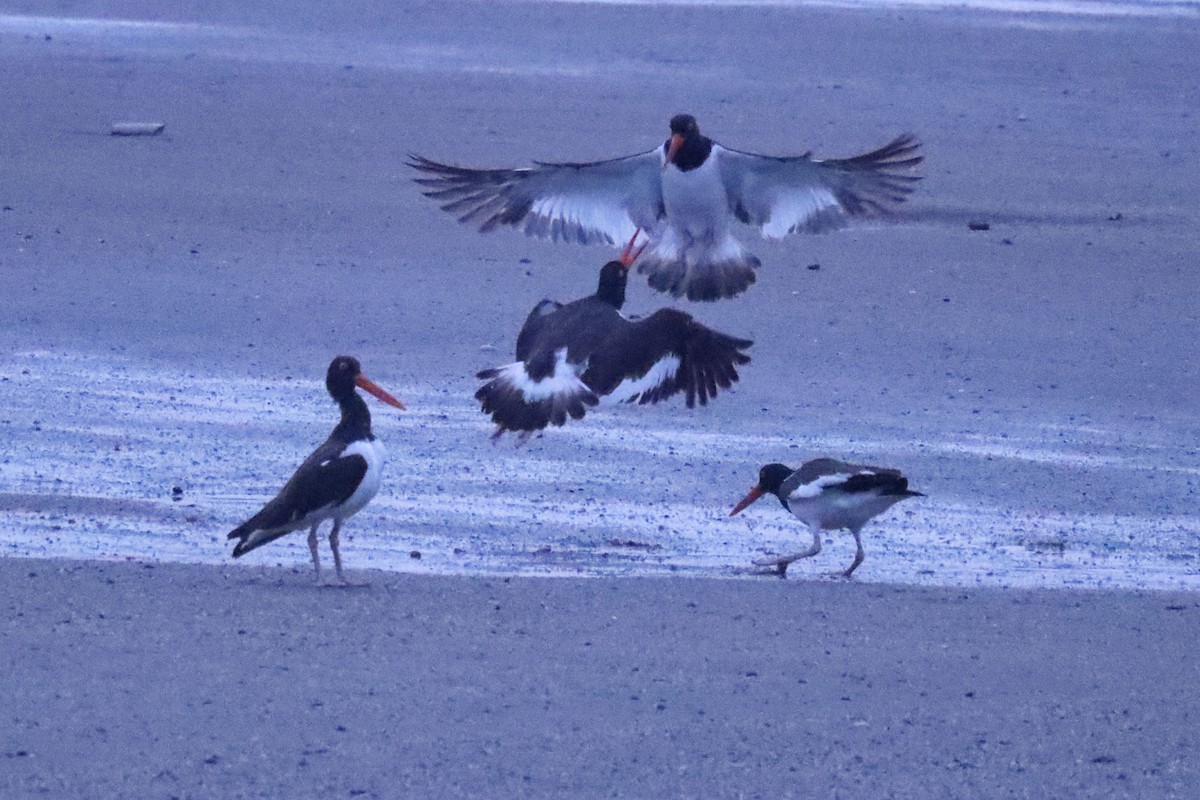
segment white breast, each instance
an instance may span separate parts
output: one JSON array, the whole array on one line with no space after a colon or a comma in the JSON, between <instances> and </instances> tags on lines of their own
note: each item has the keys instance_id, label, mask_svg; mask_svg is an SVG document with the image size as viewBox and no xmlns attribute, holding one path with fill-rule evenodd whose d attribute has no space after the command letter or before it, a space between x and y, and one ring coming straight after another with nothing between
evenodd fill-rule
<instances>
[{"instance_id":1,"label":"white breast","mask_svg":"<svg viewBox=\"0 0 1200 800\"><path fill-rule=\"evenodd\" d=\"M724 234L729 227L728 201L724 184L721 179L717 166L717 149L715 145L709 158L700 166L687 172L682 171L672 164L667 166L662 176L662 192L668 223L689 239L711 239Z\"/></svg>"},{"instance_id":2,"label":"white breast","mask_svg":"<svg viewBox=\"0 0 1200 800\"><path fill-rule=\"evenodd\" d=\"M383 469L386 458L386 451L381 441L377 438L369 441L360 440L353 443L344 450L341 457L360 455L367 461L367 470L361 482L349 499L337 509L336 516L342 519L348 518L363 508L376 494L380 488Z\"/></svg>"}]
</instances>

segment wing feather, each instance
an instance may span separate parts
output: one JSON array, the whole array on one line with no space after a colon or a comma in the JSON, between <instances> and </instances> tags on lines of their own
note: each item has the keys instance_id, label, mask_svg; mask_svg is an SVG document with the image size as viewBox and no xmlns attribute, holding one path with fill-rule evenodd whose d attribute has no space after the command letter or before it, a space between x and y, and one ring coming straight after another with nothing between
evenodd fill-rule
<instances>
[{"instance_id":1,"label":"wing feather","mask_svg":"<svg viewBox=\"0 0 1200 800\"><path fill-rule=\"evenodd\" d=\"M614 332L592 356L581 378L597 394L623 402L656 403L683 391L687 407L693 407L698 399L702 406L721 389L729 389L738 379L736 366L748 363L751 358L741 351L753 345L751 341L732 337L701 325L689 315L676 309L664 308L644 319L630 322Z\"/></svg>"},{"instance_id":2,"label":"wing feather","mask_svg":"<svg viewBox=\"0 0 1200 800\"><path fill-rule=\"evenodd\" d=\"M410 155L408 165L422 174L414 179L425 194L462 222L475 225L484 233L500 227L514 227L533 237L587 244L622 244L630 239L637 228L652 229L663 215L661 188L661 154L658 148L647 152L609 160L585 163L561 163L535 162L533 167L514 169L477 169L445 164L417 155Z\"/></svg>"},{"instance_id":3,"label":"wing feather","mask_svg":"<svg viewBox=\"0 0 1200 800\"><path fill-rule=\"evenodd\" d=\"M356 454L339 457L335 455L343 447L343 443L330 440L317 449L297 470L277 495L252 517L227 535L228 539L241 538L232 555L237 557L272 541L295 529L308 525L310 515L346 501L360 484L368 469L368 463L362 455Z\"/></svg>"},{"instance_id":4,"label":"wing feather","mask_svg":"<svg viewBox=\"0 0 1200 800\"><path fill-rule=\"evenodd\" d=\"M846 159L816 160L807 155L784 157L765 156L714 145L720 172L728 193L731 211L742 221L760 228L764 236L775 238L798 231L817 232L843 226L849 217L888 217L907 198L919 176L907 173L925 160L918 153L920 144L914 136L905 134L876 150Z\"/></svg>"},{"instance_id":5,"label":"wing feather","mask_svg":"<svg viewBox=\"0 0 1200 800\"><path fill-rule=\"evenodd\" d=\"M562 303L549 299L543 299L533 308L523 324L517 338L515 353L516 358L521 361L527 360L539 341L539 337L545 328L551 316L564 307Z\"/></svg>"}]
</instances>

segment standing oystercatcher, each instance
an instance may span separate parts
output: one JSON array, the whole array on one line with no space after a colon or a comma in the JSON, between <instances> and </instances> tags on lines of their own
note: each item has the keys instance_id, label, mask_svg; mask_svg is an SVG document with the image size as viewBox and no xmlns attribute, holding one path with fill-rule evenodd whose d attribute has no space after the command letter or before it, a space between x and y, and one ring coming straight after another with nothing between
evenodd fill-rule
<instances>
[{"instance_id":1,"label":"standing oystercatcher","mask_svg":"<svg viewBox=\"0 0 1200 800\"><path fill-rule=\"evenodd\" d=\"M777 462L760 468L758 484L732 509L730 516L735 515L767 493L776 495L784 507L809 527L814 537L810 549L790 555L754 561L757 566L776 566L781 575L786 574L787 567L796 560L817 555L821 549L820 531L848 528L856 541L856 554L851 566L843 573L848 579L865 558L859 531L867 522L903 499L925 495L908 489L908 479L895 469L851 464L828 458L807 461L797 471Z\"/></svg>"},{"instance_id":2,"label":"standing oystercatcher","mask_svg":"<svg viewBox=\"0 0 1200 800\"><path fill-rule=\"evenodd\" d=\"M714 300L736 296L753 283L759 262L732 234L734 220L757 227L765 237L778 238L796 231L817 232L842 226L849 217L888 216L904 201L918 177L905 173L923 162L918 142L912 135L901 135L879 149L848 159L816 160L809 156L766 156L727 148L702 135L693 116L681 113L670 120L670 137L662 146L643 153L592 163L542 163L522 169L473 169L444 164L413 154L407 164L427 176L414 179L443 209L487 232L501 226L517 227L530 236L590 244L632 241L637 228L648 232L650 249L638 268L654 289L693 300Z\"/></svg>"},{"instance_id":3,"label":"standing oystercatcher","mask_svg":"<svg viewBox=\"0 0 1200 800\"><path fill-rule=\"evenodd\" d=\"M235 559L294 530L309 528L308 542L318 583L321 577L317 538L317 527L327 519L334 520L329 539L338 579L345 584L349 583L343 574L339 546L339 534L343 521L362 509L378 492L385 458L383 444L372 434L369 408L355 390L356 386L369 392L382 401L401 410L405 408L401 402L363 375L358 359L341 355L331 362L326 375L326 388L341 410L341 419L328 438L300 466L277 495L255 515L228 534L228 539L240 539L231 553Z\"/></svg>"},{"instance_id":4,"label":"standing oystercatcher","mask_svg":"<svg viewBox=\"0 0 1200 800\"><path fill-rule=\"evenodd\" d=\"M747 364L751 358L741 351L753 345L752 341L732 337L701 325L688 314L666 307L643 319L632 320L621 315L629 267L637 257L632 239L620 259L603 265L596 294L565 304L543 299L528 316L518 336L515 363L479 372L477 377L488 382L474 394L497 426L493 439L510 430L525 436L550 424L562 426L568 417L578 419L602 397L615 402L655 403L684 391L687 407L693 408L697 399L702 406L721 389L728 389L739 377L735 366Z\"/></svg>"}]
</instances>

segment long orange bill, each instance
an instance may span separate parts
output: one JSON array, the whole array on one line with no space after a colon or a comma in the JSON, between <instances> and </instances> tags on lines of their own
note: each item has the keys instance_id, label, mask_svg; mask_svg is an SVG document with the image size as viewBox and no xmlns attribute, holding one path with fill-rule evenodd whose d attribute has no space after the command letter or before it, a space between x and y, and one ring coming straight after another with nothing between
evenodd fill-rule
<instances>
[{"instance_id":1,"label":"long orange bill","mask_svg":"<svg viewBox=\"0 0 1200 800\"><path fill-rule=\"evenodd\" d=\"M760 498L765 493L762 489L756 486L750 490L748 494L736 505L730 513L730 516L734 516Z\"/></svg>"},{"instance_id":2,"label":"long orange bill","mask_svg":"<svg viewBox=\"0 0 1200 800\"><path fill-rule=\"evenodd\" d=\"M668 165L672 163L676 154L685 141L683 136L679 134L673 134L670 140L663 166L664 171Z\"/></svg>"},{"instance_id":3,"label":"long orange bill","mask_svg":"<svg viewBox=\"0 0 1200 800\"><path fill-rule=\"evenodd\" d=\"M401 410L407 410L402 402L360 373L355 379L355 384L360 388L370 393L383 402L393 406Z\"/></svg>"},{"instance_id":4,"label":"long orange bill","mask_svg":"<svg viewBox=\"0 0 1200 800\"><path fill-rule=\"evenodd\" d=\"M634 251L634 245L642 231L639 226L636 230L619 259L620 263L624 265L627 269L631 267L641 253L649 243L649 239Z\"/></svg>"}]
</instances>

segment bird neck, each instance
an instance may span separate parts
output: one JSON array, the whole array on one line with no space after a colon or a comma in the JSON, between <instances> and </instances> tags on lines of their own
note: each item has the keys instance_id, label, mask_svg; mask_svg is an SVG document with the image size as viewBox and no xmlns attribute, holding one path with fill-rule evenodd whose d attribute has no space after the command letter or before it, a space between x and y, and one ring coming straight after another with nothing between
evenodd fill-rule
<instances>
[{"instance_id":1,"label":"bird neck","mask_svg":"<svg viewBox=\"0 0 1200 800\"><path fill-rule=\"evenodd\" d=\"M596 298L605 303L612 305L615 309L620 310L625 302L625 280L618 283L601 283L596 293Z\"/></svg>"},{"instance_id":2,"label":"bird neck","mask_svg":"<svg viewBox=\"0 0 1200 800\"><path fill-rule=\"evenodd\" d=\"M628 268L615 261L606 265L601 271L597 290L594 296L599 300L620 310L624 303L628 274Z\"/></svg>"},{"instance_id":3,"label":"bird neck","mask_svg":"<svg viewBox=\"0 0 1200 800\"><path fill-rule=\"evenodd\" d=\"M680 171L685 172L695 169L702 165L710 154L713 144L711 139L702 135L694 135L687 138L676 153L672 162Z\"/></svg>"},{"instance_id":4,"label":"bird neck","mask_svg":"<svg viewBox=\"0 0 1200 800\"><path fill-rule=\"evenodd\" d=\"M371 430L371 420L369 410L363 399L352 390L349 394L336 398L341 410L341 419L333 432L332 437L348 443L360 440L369 440L373 438Z\"/></svg>"}]
</instances>

